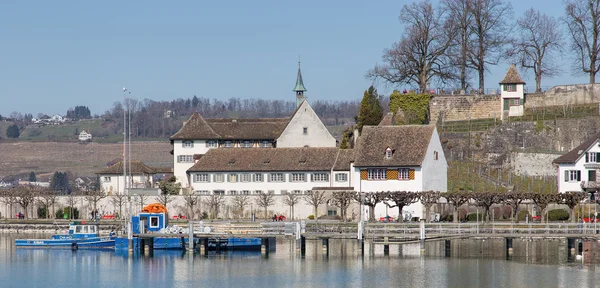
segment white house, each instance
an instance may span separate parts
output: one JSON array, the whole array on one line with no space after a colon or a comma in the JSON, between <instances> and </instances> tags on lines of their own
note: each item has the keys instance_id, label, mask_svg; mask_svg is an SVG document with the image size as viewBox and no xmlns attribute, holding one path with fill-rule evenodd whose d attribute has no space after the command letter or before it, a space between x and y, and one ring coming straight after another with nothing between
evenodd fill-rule
<instances>
[{"instance_id":1,"label":"white house","mask_svg":"<svg viewBox=\"0 0 600 288\"><path fill-rule=\"evenodd\" d=\"M438 132L434 125L403 125L401 126L364 126L357 143L355 156L351 179L356 179L353 184L356 191L361 192L394 191L432 191L447 192L447 164ZM386 205L382 203L375 207L375 217L392 216L398 216L397 209L390 209L386 212ZM415 217L423 217L423 207L419 202L404 208Z\"/></svg>"},{"instance_id":2,"label":"white house","mask_svg":"<svg viewBox=\"0 0 600 288\"><path fill-rule=\"evenodd\" d=\"M572 150L552 161L557 167L557 179L559 193L563 193L569 191L584 191L590 193L593 198L593 193L600 191L600 176L598 172L600 168L600 132L599 132Z\"/></svg>"},{"instance_id":3,"label":"white house","mask_svg":"<svg viewBox=\"0 0 600 288\"><path fill-rule=\"evenodd\" d=\"M198 112L194 113L170 139L173 146L174 166L174 174L183 188L189 188L190 184L186 171L192 167L199 156L205 154L212 148L275 148L298 147L336 147L336 140L329 132L304 97L305 90L299 66L295 90L297 103L297 108L290 117L282 118L234 119L204 119Z\"/></svg>"},{"instance_id":4,"label":"white house","mask_svg":"<svg viewBox=\"0 0 600 288\"><path fill-rule=\"evenodd\" d=\"M84 130L82 130L78 137L79 141L84 142L93 140L92 139L92 134L89 133Z\"/></svg>"},{"instance_id":5,"label":"white house","mask_svg":"<svg viewBox=\"0 0 600 288\"><path fill-rule=\"evenodd\" d=\"M521 78L515 65L511 64L503 80L498 83L501 85L501 119L503 120L509 117L516 116L522 116L524 113L524 85L526 84Z\"/></svg>"},{"instance_id":6,"label":"white house","mask_svg":"<svg viewBox=\"0 0 600 288\"><path fill-rule=\"evenodd\" d=\"M124 183L125 180L123 174L123 161L120 161L107 167L96 173L99 177L101 190L102 191L110 195L115 194L125 194ZM150 188L154 187L153 176L154 174L159 173L156 168L145 165L142 161L133 160L128 163L127 169L128 175L131 171L131 177L127 176L128 186L135 189Z\"/></svg>"}]
</instances>

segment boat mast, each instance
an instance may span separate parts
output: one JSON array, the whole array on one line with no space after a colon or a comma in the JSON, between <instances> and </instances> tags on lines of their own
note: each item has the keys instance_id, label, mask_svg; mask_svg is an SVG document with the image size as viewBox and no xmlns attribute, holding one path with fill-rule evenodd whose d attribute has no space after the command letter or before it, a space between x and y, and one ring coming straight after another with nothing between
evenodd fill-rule
<instances>
[{"instance_id":1,"label":"boat mast","mask_svg":"<svg viewBox=\"0 0 600 288\"><path fill-rule=\"evenodd\" d=\"M123 89L124 102L123 109L123 136L124 134L123 143L123 157L122 161L123 165L123 175L124 179L123 184L124 184L122 193L125 195L127 191L126 189L127 185L127 173L126 175L127 169L126 147L127 135L126 112L127 98L126 94L128 89L124 88Z\"/></svg>"}]
</instances>

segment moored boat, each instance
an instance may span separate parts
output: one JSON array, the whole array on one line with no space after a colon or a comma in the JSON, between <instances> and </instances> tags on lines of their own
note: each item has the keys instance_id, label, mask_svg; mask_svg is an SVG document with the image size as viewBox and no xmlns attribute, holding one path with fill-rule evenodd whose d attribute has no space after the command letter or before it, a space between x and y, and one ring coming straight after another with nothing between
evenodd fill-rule
<instances>
[{"instance_id":1,"label":"moored boat","mask_svg":"<svg viewBox=\"0 0 600 288\"><path fill-rule=\"evenodd\" d=\"M17 248L66 248L74 250L84 248L111 248L115 246L115 235L112 231L108 236L100 236L98 226L93 224L87 224L79 222L74 222L69 225L68 234L58 234L52 235L50 239L18 239L14 241Z\"/></svg>"}]
</instances>

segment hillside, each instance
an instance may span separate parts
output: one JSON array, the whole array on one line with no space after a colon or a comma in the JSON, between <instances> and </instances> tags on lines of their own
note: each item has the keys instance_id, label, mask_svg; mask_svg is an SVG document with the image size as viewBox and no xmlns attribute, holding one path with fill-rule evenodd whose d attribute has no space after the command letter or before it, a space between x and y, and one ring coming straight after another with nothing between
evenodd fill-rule
<instances>
[{"instance_id":1,"label":"hillside","mask_svg":"<svg viewBox=\"0 0 600 288\"><path fill-rule=\"evenodd\" d=\"M81 144L74 142L0 142L0 179L12 175L25 174L33 171L37 174L52 173L56 171L70 171L77 176L91 176L104 167L107 162L122 156L122 143L95 143ZM140 160L151 166L173 167L173 157L170 153L172 147L169 142L163 141L131 142L132 159Z\"/></svg>"}]
</instances>

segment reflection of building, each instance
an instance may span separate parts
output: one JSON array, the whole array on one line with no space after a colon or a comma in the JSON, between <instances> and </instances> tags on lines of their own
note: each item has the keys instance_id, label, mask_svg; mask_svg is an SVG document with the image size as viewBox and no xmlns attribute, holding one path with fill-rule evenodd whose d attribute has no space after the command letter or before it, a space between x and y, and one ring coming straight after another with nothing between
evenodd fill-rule
<instances>
[{"instance_id":1,"label":"reflection of building","mask_svg":"<svg viewBox=\"0 0 600 288\"><path fill-rule=\"evenodd\" d=\"M598 133L570 151L554 160L553 164L557 165L558 171L557 179L559 192L563 193L569 191L583 191L593 193L600 191L600 180L598 171L600 170L600 133Z\"/></svg>"},{"instance_id":2,"label":"reflection of building","mask_svg":"<svg viewBox=\"0 0 600 288\"><path fill-rule=\"evenodd\" d=\"M78 136L79 141L85 142L86 141L91 141L92 139L92 134L89 133L84 130Z\"/></svg>"}]
</instances>

